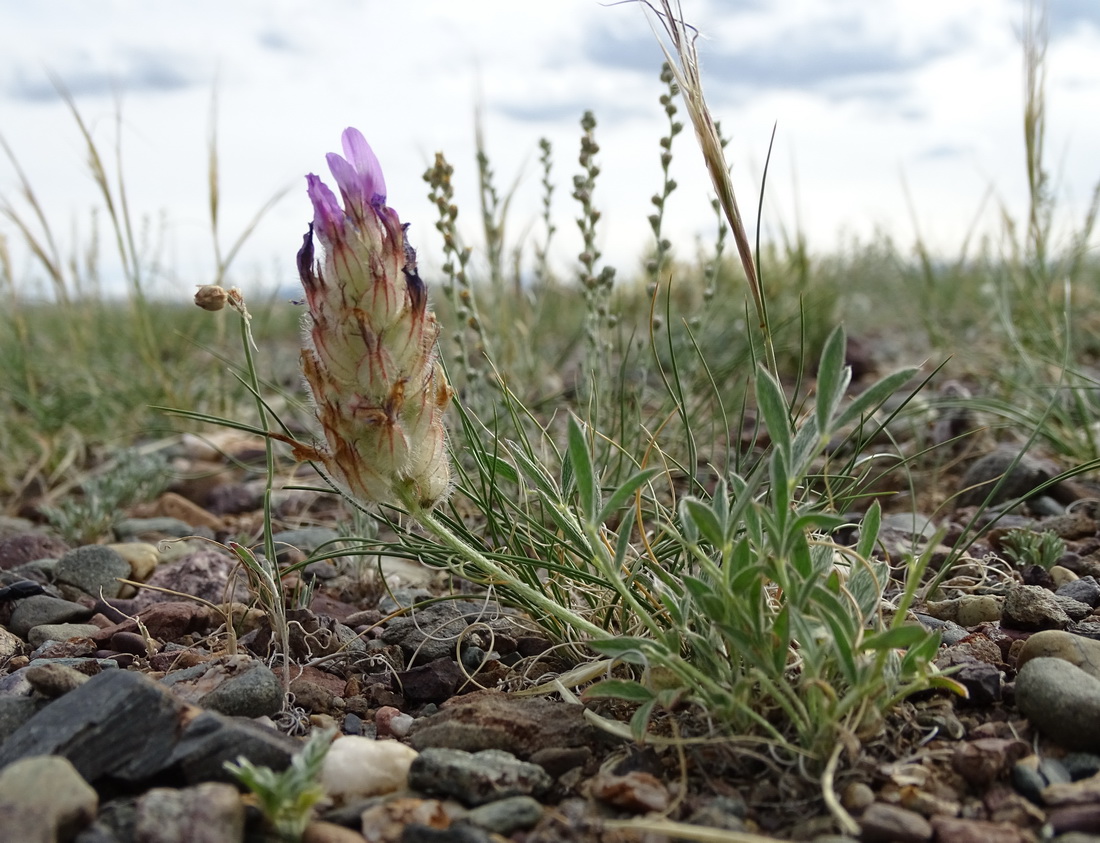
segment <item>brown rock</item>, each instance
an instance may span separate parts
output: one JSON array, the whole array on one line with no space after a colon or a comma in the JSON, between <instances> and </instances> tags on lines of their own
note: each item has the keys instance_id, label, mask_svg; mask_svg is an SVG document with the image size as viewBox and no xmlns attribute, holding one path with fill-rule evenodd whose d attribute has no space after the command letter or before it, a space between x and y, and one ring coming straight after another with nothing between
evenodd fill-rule
<instances>
[{"instance_id":1,"label":"brown rock","mask_svg":"<svg viewBox=\"0 0 1100 843\"><path fill-rule=\"evenodd\" d=\"M165 492L154 504L154 515L178 519L194 527L207 527L214 531L226 529L222 519L185 497L175 492Z\"/></svg>"},{"instance_id":2,"label":"brown rock","mask_svg":"<svg viewBox=\"0 0 1100 843\"><path fill-rule=\"evenodd\" d=\"M1100 802L1088 805L1070 805L1054 808L1047 813L1047 820L1055 834L1062 834L1068 832L1083 832L1093 834L1100 833Z\"/></svg>"},{"instance_id":3,"label":"brown rock","mask_svg":"<svg viewBox=\"0 0 1100 843\"><path fill-rule=\"evenodd\" d=\"M1018 740L995 738L983 738L976 740L968 741L957 746L952 759L952 767L971 784L977 786L984 786L1007 774L1015 762L1027 755L1029 751L1027 744Z\"/></svg>"},{"instance_id":4,"label":"brown rock","mask_svg":"<svg viewBox=\"0 0 1100 843\"><path fill-rule=\"evenodd\" d=\"M90 677L74 668L61 663L49 663L28 668L26 675L27 681L35 691L48 699L55 699L89 681Z\"/></svg>"},{"instance_id":5,"label":"brown rock","mask_svg":"<svg viewBox=\"0 0 1100 843\"><path fill-rule=\"evenodd\" d=\"M321 821L314 821L307 826L301 838L301 843L363 843L364 839L363 835L349 828L333 823Z\"/></svg>"},{"instance_id":6,"label":"brown rock","mask_svg":"<svg viewBox=\"0 0 1100 843\"><path fill-rule=\"evenodd\" d=\"M10 569L26 563L46 558L58 558L70 550L69 546L59 539L42 533L29 532L12 535L0 540L0 570Z\"/></svg>"},{"instance_id":7,"label":"brown rock","mask_svg":"<svg viewBox=\"0 0 1100 843\"><path fill-rule=\"evenodd\" d=\"M411 669L397 673L396 677L407 701L414 703L441 702L450 699L466 678L465 672L453 659L445 657Z\"/></svg>"},{"instance_id":8,"label":"brown rock","mask_svg":"<svg viewBox=\"0 0 1100 843\"><path fill-rule=\"evenodd\" d=\"M190 552L180 558L162 562L148 579L146 584L180 594L200 598L216 604L236 600L247 603L250 599L244 576L239 570L238 560L226 553L205 548ZM156 603L179 600L174 594L143 588L134 599L134 606L139 609Z\"/></svg>"},{"instance_id":9,"label":"brown rock","mask_svg":"<svg viewBox=\"0 0 1100 843\"><path fill-rule=\"evenodd\" d=\"M138 622L140 620L151 637L163 641L174 641L192 632L207 633L223 623L224 619L218 612L206 606L188 601L153 604L140 611L136 617L100 630L92 638L101 645L107 645L114 635L121 632L141 633Z\"/></svg>"},{"instance_id":10,"label":"brown rock","mask_svg":"<svg viewBox=\"0 0 1100 843\"><path fill-rule=\"evenodd\" d=\"M933 829L928 820L916 813L891 805L878 802L868 807L859 821L862 843L925 843L933 838Z\"/></svg>"},{"instance_id":11,"label":"brown rock","mask_svg":"<svg viewBox=\"0 0 1100 843\"><path fill-rule=\"evenodd\" d=\"M938 843L1031 843L1037 839L1035 835L1010 823L997 823L951 817L939 816L930 820Z\"/></svg>"},{"instance_id":12,"label":"brown rock","mask_svg":"<svg viewBox=\"0 0 1100 843\"><path fill-rule=\"evenodd\" d=\"M448 701L438 713L417 720L410 734L410 744L418 750L430 747L447 747L474 752L485 749L502 749L526 759L535 751L548 747L604 746L611 738L585 720L582 706L549 700L520 697L493 691L471 693Z\"/></svg>"},{"instance_id":13,"label":"brown rock","mask_svg":"<svg viewBox=\"0 0 1100 843\"><path fill-rule=\"evenodd\" d=\"M447 829L460 811L457 803L449 804L433 799L398 798L370 807L361 814L361 833L367 840L396 841L400 838L403 829L410 824L424 825L436 829Z\"/></svg>"},{"instance_id":14,"label":"brown rock","mask_svg":"<svg viewBox=\"0 0 1100 843\"><path fill-rule=\"evenodd\" d=\"M1100 804L1100 773L1078 781L1053 783L1044 788L1041 793L1044 804L1053 806Z\"/></svg>"},{"instance_id":15,"label":"brown rock","mask_svg":"<svg viewBox=\"0 0 1100 843\"><path fill-rule=\"evenodd\" d=\"M670 801L670 795L662 782L650 773L639 771L633 771L624 775L602 774L596 777L591 783L591 792L594 797L617 808L636 813L658 812L666 810Z\"/></svg>"}]
</instances>

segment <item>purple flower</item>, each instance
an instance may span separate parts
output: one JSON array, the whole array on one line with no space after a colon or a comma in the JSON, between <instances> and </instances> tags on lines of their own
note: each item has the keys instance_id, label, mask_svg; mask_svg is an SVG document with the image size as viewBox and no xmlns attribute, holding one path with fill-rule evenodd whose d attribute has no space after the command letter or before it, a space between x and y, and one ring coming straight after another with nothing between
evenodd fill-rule
<instances>
[{"instance_id":1,"label":"purple flower","mask_svg":"<svg viewBox=\"0 0 1100 843\"><path fill-rule=\"evenodd\" d=\"M359 131L350 127L343 134L344 156L328 153L327 160L341 199L316 175L307 175L307 191L315 216L297 257L309 312L303 317L302 365L326 442L314 446L296 445L298 456L322 463L331 478L355 497L370 502L399 502L413 508L430 508L445 498L450 488L450 467L442 418L452 392L438 359L439 324L427 306L426 288L418 275L414 250L406 242L405 229L394 210L386 205L386 186L379 161ZM315 261L314 235L322 247L322 260Z\"/></svg>"}]
</instances>

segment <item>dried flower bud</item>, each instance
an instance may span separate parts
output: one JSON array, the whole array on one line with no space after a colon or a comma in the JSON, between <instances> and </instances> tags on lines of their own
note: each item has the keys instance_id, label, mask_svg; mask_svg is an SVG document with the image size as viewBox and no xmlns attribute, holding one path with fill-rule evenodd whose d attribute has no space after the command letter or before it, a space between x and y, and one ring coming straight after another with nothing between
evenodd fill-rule
<instances>
[{"instance_id":1,"label":"dried flower bud","mask_svg":"<svg viewBox=\"0 0 1100 843\"><path fill-rule=\"evenodd\" d=\"M197 306L208 311L218 311L224 308L229 298L229 293L225 288L219 285L201 285L194 297L194 301Z\"/></svg>"}]
</instances>

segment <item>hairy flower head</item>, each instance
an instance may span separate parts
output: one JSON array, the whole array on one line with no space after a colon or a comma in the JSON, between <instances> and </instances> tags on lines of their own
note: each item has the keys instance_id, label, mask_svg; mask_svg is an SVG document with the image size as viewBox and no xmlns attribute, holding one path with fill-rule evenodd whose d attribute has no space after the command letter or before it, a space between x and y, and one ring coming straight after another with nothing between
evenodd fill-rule
<instances>
[{"instance_id":1,"label":"hairy flower head","mask_svg":"<svg viewBox=\"0 0 1100 843\"><path fill-rule=\"evenodd\" d=\"M443 500L450 490L450 466L442 417L452 392L438 359L439 326L428 305L426 288L417 271L415 251L406 242L406 227L386 202L386 186L379 161L359 130L350 127L342 134L344 156L330 152L326 158L340 198L315 174L307 175L307 190L315 215L297 257L308 312L303 318L302 365L325 441L314 447L298 446L297 455L321 462L331 478L353 496L366 502L403 503L429 509ZM321 259L315 259L314 238L321 244Z\"/></svg>"}]
</instances>

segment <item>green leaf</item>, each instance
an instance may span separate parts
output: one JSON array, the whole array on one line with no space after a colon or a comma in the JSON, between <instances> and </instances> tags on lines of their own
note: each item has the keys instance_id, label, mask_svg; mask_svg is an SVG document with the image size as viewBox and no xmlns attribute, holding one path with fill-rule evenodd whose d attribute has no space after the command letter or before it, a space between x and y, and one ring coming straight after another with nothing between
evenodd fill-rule
<instances>
[{"instance_id":1,"label":"green leaf","mask_svg":"<svg viewBox=\"0 0 1100 843\"><path fill-rule=\"evenodd\" d=\"M726 541L721 524L712 509L699 499L691 496L685 496L680 503L682 521L690 520L707 541L716 549L721 549Z\"/></svg>"},{"instance_id":2,"label":"green leaf","mask_svg":"<svg viewBox=\"0 0 1100 843\"><path fill-rule=\"evenodd\" d=\"M907 368L894 373L879 380L858 396L840 413L835 422L834 428L841 428L873 412L888 398L898 391L917 373L918 369L914 368Z\"/></svg>"},{"instance_id":3,"label":"green leaf","mask_svg":"<svg viewBox=\"0 0 1100 843\"><path fill-rule=\"evenodd\" d=\"M861 524L859 539L856 546L856 553L864 559L870 559L876 547L881 524L881 507L879 501L875 500L868 509Z\"/></svg>"},{"instance_id":4,"label":"green leaf","mask_svg":"<svg viewBox=\"0 0 1100 843\"><path fill-rule=\"evenodd\" d=\"M817 386L817 399L815 407L815 418L818 431L830 431L830 422L842 400L851 378L851 369L844 365L846 349L846 339L843 327L838 325L829 336L822 351L818 369Z\"/></svg>"},{"instance_id":5,"label":"green leaf","mask_svg":"<svg viewBox=\"0 0 1100 843\"><path fill-rule=\"evenodd\" d=\"M583 700L614 698L639 703L643 703L654 699L654 693L638 682L631 680L608 679L595 683L584 691L582 695Z\"/></svg>"},{"instance_id":6,"label":"green leaf","mask_svg":"<svg viewBox=\"0 0 1100 843\"><path fill-rule=\"evenodd\" d=\"M907 624L868 636L864 640L861 645L861 649L868 650L879 650L906 649L922 643L932 634L919 625Z\"/></svg>"},{"instance_id":7,"label":"green leaf","mask_svg":"<svg viewBox=\"0 0 1100 843\"><path fill-rule=\"evenodd\" d=\"M772 666L776 676L782 676L786 668L790 643L790 605L785 605L776 616L773 626L773 633L775 637L775 646L772 654L773 662Z\"/></svg>"},{"instance_id":8,"label":"green leaf","mask_svg":"<svg viewBox=\"0 0 1100 843\"><path fill-rule=\"evenodd\" d=\"M599 524L598 515L600 509L600 499L598 485L584 433L576 417L571 415L568 428L568 458L575 478L580 509L588 526Z\"/></svg>"},{"instance_id":9,"label":"green leaf","mask_svg":"<svg viewBox=\"0 0 1100 843\"><path fill-rule=\"evenodd\" d=\"M629 477L608 499L604 504L598 515L597 523L604 524L611 515L619 510L634 495L637 490L655 476L661 473L662 469L654 468L639 471Z\"/></svg>"},{"instance_id":10,"label":"green leaf","mask_svg":"<svg viewBox=\"0 0 1100 843\"><path fill-rule=\"evenodd\" d=\"M655 697L654 698L643 703L631 718L630 724L631 735L637 743L643 743L653 709L657 701Z\"/></svg>"},{"instance_id":11,"label":"green leaf","mask_svg":"<svg viewBox=\"0 0 1100 843\"><path fill-rule=\"evenodd\" d=\"M540 491L553 500L562 502L562 495L551 476L537 463L532 460L517 447L510 447L511 454L519 469L527 479Z\"/></svg>"},{"instance_id":12,"label":"green leaf","mask_svg":"<svg viewBox=\"0 0 1100 843\"><path fill-rule=\"evenodd\" d=\"M780 450L789 458L791 453L791 429L788 404L782 388L774 376L761 364L757 369L756 378L756 396L759 409L764 419L767 431L776 448Z\"/></svg>"},{"instance_id":13,"label":"green leaf","mask_svg":"<svg viewBox=\"0 0 1100 843\"><path fill-rule=\"evenodd\" d=\"M591 641L586 644L589 648L603 655L618 659L631 664L644 665L649 663L644 653L653 649L654 643L648 639L624 636L600 641Z\"/></svg>"},{"instance_id":14,"label":"green leaf","mask_svg":"<svg viewBox=\"0 0 1100 843\"><path fill-rule=\"evenodd\" d=\"M519 484L519 474L515 467L499 456L495 454L486 454L485 457L488 469L493 473L512 483Z\"/></svg>"}]
</instances>

